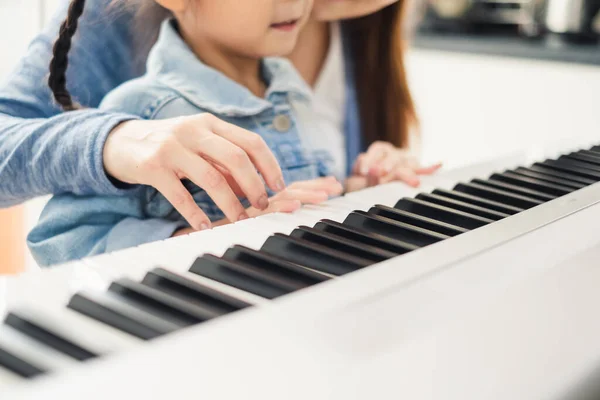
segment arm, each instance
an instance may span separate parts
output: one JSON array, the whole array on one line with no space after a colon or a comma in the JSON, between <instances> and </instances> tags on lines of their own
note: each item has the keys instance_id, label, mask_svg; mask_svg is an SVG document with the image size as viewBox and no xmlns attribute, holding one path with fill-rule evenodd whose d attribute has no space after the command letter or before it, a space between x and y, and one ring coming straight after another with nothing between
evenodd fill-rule
<instances>
[{"instance_id":1,"label":"arm","mask_svg":"<svg viewBox=\"0 0 600 400\"><path fill-rule=\"evenodd\" d=\"M118 250L168 238L177 230L187 225L184 221L173 221L159 218L145 219L145 215L140 188L132 192L136 195L122 196L104 196L96 197L68 195L55 196L47 204L36 227L27 236L27 244L36 262L41 266L49 266Z\"/></svg>"},{"instance_id":2,"label":"arm","mask_svg":"<svg viewBox=\"0 0 600 400\"><path fill-rule=\"evenodd\" d=\"M60 24L65 15L68 2L64 0L63 5L50 24L32 43L25 56L0 90L0 183L0 207L15 204L35 196L51 193L70 192L81 194L117 194L121 192L109 180L103 166L102 151L106 139L111 130L120 123L134 117L130 115L99 111L90 109L74 113L63 114L53 103L45 82L53 44ZM90 0L81 23L81 29L76 38L70 58L68 82L74 97L87 106L96 107L107 92L121 83L137 75L132 59L133 47L128 29L131 25L131 15L124 13L109 15L106 9L111 0Z\"/></svg>"}]
</instances>

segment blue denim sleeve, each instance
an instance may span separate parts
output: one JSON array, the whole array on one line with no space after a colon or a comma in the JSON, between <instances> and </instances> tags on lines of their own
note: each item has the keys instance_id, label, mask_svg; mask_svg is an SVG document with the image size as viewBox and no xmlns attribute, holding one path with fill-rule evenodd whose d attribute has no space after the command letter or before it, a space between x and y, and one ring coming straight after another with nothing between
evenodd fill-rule
<instances>
[{"instance_id":1,"label":"blue denim sleeve","mask_svg":"<svg viewBox=\"0 0 600 400\"><path fill-rule=\"evenodd\" d=\"M26 54L4 84L0 86L0 207L9 206L39 195L68 192L80 194L123 194L108 178L103 168L102 151L107 135L119 123L136 117L132 115L91 109L63 114L53 102L45 82L54 41L69 2L65 0L57 13L46 29L32 42ZM67 84L75 99L85 106L96 107L107 93L121 83L137 76L142 72L135 64L133 41L129 30L132 26L131 15L124 12L113 13L106 10L111 0L89 0L69 57Z\"/></svg>"},{"instance_id":2,"label":"blue denim sleeve","mask_svg":"<svg viewBox=\"0 0 600 400\"><path fill-rule=\"evenodd\" d=\"M177 230L188 225L183 221L173 221L155 218L146 220L143 209L143 199L137 189L135 196L79 196L68 194L53 197L46 206L36 226L27 236L27 243L32 254L38 265L45 267L143 244L168 238Z\"/></svg>"}]
</instances>

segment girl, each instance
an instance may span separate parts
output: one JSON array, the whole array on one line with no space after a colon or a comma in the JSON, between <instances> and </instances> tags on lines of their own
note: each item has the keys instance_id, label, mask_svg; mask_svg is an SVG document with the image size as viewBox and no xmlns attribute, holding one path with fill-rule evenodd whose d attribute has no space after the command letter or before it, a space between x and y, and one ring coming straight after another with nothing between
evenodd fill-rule
<instances>
[{"instance_id":1,"label":"girl","mask_svg":"<svg viewBox=\"0 0 600 400\"><path fill-rule=\"evenodd\" d=\"M251 78L258 76L259 65L250 68L251 63L222 62L231 50L238 50L244 56L264 55L260 51L271 47L254 47L247 41L223 40L229 33L206 21L219 21L219 15L232 16L229 12L221 14L213 9L227 6L226 2L221 2L216 7L204 5L204 9L192 14L184 1L162 1L163 5L177 16L178 25L163 24L160 38L148 63L149 74L144 78L124 86L109 96L103 103L104 110L114 108L151 118L165 118L177 115L192 115L204 110L246 127L274 129L287 135L274 135L270 132L261 133L273 149L290 182L323 175L352 164L329 155L313 138L307 137L308 146L297 135L297 125L291 108L288 115L277 112L278 94L285 93L287 97L295 99L296 109L302 109L302 98L310 97L310 93L281 60L263 63L261 73L272 86L261 88L261 82ZM160 194L144 189L143 193L137 193L135 206L123 198L106 199L98 198L83 199L68 195L56 198L50 203L37 228L29 237L30 246L42 265L136 244L139 238L132 238L132 232L140 232L139 224L141 218L146 218L144 231L153 232L160 238L184 222ZM382 124L378 118L363 118L363 127L381 126L379 139L388 136L396 144L405 144L408 137L408 122L414 115L409 96L402 102L404 109L395 110L397 104L388 99L398 100L408 93L402 81L403 76L394 59L387 64L383 56L383 71L388 72L390 92L383 83L373 87L382 89L381 97L374 96L374 104L386 106L396 111ZM416 166L401 162L400 152L391 143L375 142L354 164L355 176L347 182L352 189L352 179L357 179L356 187L361 187L372 181L395 179ZM366 41L358 40L374 26L390 27L385 21L396 21L402 9L399 2L398 7L384 10L395 18L372 21L353 21L343 30L346 47L344 61L352 61L348 54L359 55L370 47ZM214 75L210 68L187 70L191 52L208 63L220 66L222 71L232 79L244 84L257 98L264 93L273 107L266 115L265 104L237 102L241 97L220 75ZM203 190L187 181L187 188L194 196L194 200L214 217L220 213ZM71 108L70 98L64 87L64 79L55 73L50 79L57 101ZM353 159L363 143L372 141L366 134L364 138L346 134L347 161ZM367 58L364 66L352 71L352 62L346 62L344 70L347 83L358 82L359 70L372 71L374 63ZM307 190L322 189L327 196L340 191L333 181L317 181L308 183ZM302 17L296 21L270 21L269 28L290 32L303 23ZM340 36L334 29L326 67L335 71L335 45ZM207 17L200 31L183 27L185 23L196 22L196 16ZM212 81L219 90L211 90L206 84L195 88L189 83L197 80L200 84ZM381 46L383 51L369 51L370 60L377 60L378 55L385 55L387 48ZM69 16L76 20L78 12L76 5L81 1L73 1ZM309 33L318 34L326 24L315 23ZM342 96L347 97L345 103L352 106L352 90L347 90ZM119 218L97 218L119 209ZM203 34L218 41L202 40L195 44L190 43ZM362 115L371 115L364 102L360 101ZM179 34L188 41L189 47L178 45ZM368 38L385 39L385 35L369 33ZM358 125L355 121L345 127L358 132ZM214 58L212 50L220 46L228 51L217 52ZM60 54L55 54L53 65L60 65ZM365 90L361 91L359 85L359 98L372 92ZM297 150L305 147L311 149L310 155ZM80 208L74 204L82 200L88 203ZM302 54L303 47L299 46L297 54ZM86 212L96 209L93 216ZM157 139L166 136L158 132ZM339 134L336 149L339 153ZM156 101L150 103L146 96ZM172 128L165 125L165 132ZM396 40L381 40L385 43ZM397 93L398 85L403 90ZM253 31L244 29L246 34ZM212 37L210 29L215 29ZM79 209L82 213L72 212Z\"/></svg>"}]
</instances>

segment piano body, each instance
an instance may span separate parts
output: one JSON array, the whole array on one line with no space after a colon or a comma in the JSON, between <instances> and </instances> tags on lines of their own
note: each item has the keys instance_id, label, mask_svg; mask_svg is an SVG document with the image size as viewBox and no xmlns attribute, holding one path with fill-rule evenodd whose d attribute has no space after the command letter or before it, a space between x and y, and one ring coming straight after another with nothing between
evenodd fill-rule
<instances>
[{"instance_id":1,"label":"piano body","mask_svg":"<svg viewBox=\"0 0 600 400\"><path fill-rule=\"evenodd\" d=\"M391 184L353 193L318 206L308 206L291 215L274 214L207 231L67 264L50 270L22 275L6 282L7 300L0 332L0 399L210 398L311 399L527 399L600 398L600 320L595 309L600 302L600 184L600 148L587 143L504 158L427 178L418 190Z\"/></svg>"}]
</instances>

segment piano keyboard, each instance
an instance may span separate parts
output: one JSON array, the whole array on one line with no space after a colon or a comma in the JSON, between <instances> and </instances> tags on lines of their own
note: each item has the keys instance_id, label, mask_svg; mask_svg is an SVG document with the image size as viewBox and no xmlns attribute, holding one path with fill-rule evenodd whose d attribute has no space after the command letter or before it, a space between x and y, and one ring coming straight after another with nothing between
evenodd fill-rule
<instances>
[{"instance_id":1,"label":"piano keyboard","mask_svg":"<svg viewBox=\"0 0 600 400\"><path fill-rule=\"evenodd\" d=\"M215 322L234 319L236 315L274 308L280 300L319 287L331 287L346 277L371 269L388 260L398 261L414 252L434 251L441 242L451 242L461 235L475 234L484 227L530 213L537 207L568 196L600 181L600 146L592 146L526 165L511 166L456 182L443 177L429 180L437 183L415 191L400 184L391 184L347 195L317 206L306 206L296 214L273 214L207 231L76 262L38 273L22 276L9 283L9 309L0 328L0 388L30 386L34 381L51 382L55 377L75 373L88 364L110 361L113 357L147 347L157 339L167 340L196 326L218 326ZM333 299L322 308L335 309L344 302Z\"/></svg>"}]
</instances>

